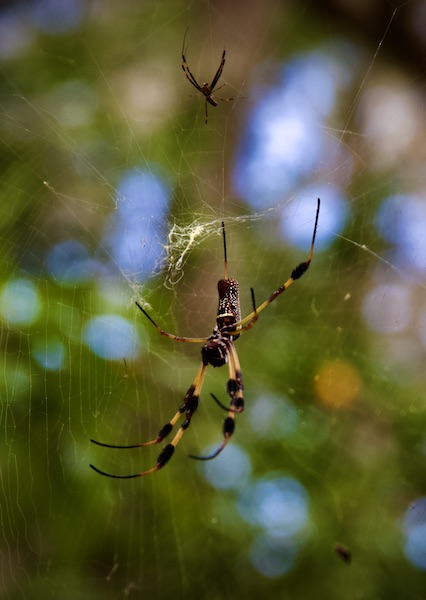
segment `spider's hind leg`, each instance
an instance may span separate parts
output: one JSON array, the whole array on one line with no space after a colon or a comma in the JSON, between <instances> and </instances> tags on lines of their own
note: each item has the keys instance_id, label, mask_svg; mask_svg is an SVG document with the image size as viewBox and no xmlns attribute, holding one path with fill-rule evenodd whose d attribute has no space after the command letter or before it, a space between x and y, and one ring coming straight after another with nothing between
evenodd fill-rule
<instances>
[{"instance_id":1,"label":"spider's hind leg","mask_svg":"<svg viewBox=\"0 0 426 600\"><path fill-rule=\"evenodd\" d=\"M244 409L243 388L244 389L238 356L232 341L229 345L228 363L229 367L229 378L227 384L227 391L231 399L229 407L226 407L212 394L213 399L223 408L228 411L228 415L225 419L223 425L223 440L219 447L214 452L206 456L188 455L192 458L198 460L212 460L221 453L228 443L235 430L235 415L242 412Z\"/></svg>"},{"instance_id":2,"label":"spider's hind leg","mask_svg":"<svg viewBox=\"0 0 426 600\"><path fill-rule=\"evenodd\" d=\"M185 413L185 419L170 443L165 446L161 451L157 459L155 466L145 471L129 475L120 475L110 474L103 471L91 464L90 467L98 473L104 476L119 479L128 479L142 476L150 474L160 469L166 465L172 457L176 447L186 429L189 427L192 417L198 407L199 397L203 383L207 366L203 363L198 371L193 383L189 388L185 396L184 402L172 419L162 427L157 437L152 441L132 446L113 446L92 441L98 445L115 448L135 448L159 443L169 434L180 417Z\"/></svg>"},{"instance_id":3,"label":"spider's hind leg","mask_svg":"<svg viewBox=\"0 0 426 600\"><path fill-rule=\"evenodd\" d=\"M167 464L172 457L174 453L175 448L186 430L189 426L193 415L198 407L199 401L199 397L203 383L207 366L203 362L193 382L189 388L185 396L184 402L171 420L160 430L159 435L154 443L158 443L169 434L181 415L185 413L185 419L173 438L171 442L164 447L158 456L156 466L150 472L160 469Z\"/></svg>"},{"instance_id":4,"label":"spider's hind leg","mask_svg":"<svg viewBox=\"0 0 426 600\"><path fill-rule=\"evenodd\" d=\"M183 413L186 413L186 419L185 419L171 444L175 446L178 440L175 443L175 439L181 430L183 430L179 438L179 440L183 432L189 425L192 417L198 407L199 397L205 374L206 366L202 364L193 382L186 393L183 403L172 419L162 427L156 439L152 443L159 443L169 434Z\"/></svg>"}]
</instances>

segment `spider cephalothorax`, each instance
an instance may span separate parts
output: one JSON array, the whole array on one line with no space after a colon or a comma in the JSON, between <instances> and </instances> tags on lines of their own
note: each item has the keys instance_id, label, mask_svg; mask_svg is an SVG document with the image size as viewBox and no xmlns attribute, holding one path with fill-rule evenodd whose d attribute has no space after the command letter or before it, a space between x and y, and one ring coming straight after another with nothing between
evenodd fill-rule
<instances>
[{"instance_id":1,"label":"spider cephalothorax","mask_svg":"<svg viewBox=\"0 0 426 600\"><path fill-rule=\"evenodd\" d=\"M210 364L214 367L219 367L225 365L228 361L229 352L233 337L228 334L222 334L218 328L216 328L203 347L201 351L203 363L206 366Z\"/></svg>"}]
</instances>

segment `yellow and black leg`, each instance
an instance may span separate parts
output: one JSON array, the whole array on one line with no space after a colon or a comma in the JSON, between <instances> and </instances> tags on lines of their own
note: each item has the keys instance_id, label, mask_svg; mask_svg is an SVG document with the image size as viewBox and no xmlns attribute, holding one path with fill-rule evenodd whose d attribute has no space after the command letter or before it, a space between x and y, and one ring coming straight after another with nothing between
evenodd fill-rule
<instances>
[{"instance_id":1,"label":"yellow and black leg","mask_svg":"<svg viewBox=\"0 0 426 600\"><path fill-rule=\"evenodd\" d=\"M147 475L160 469L167 464L173 455L175 448L185 431L189 426L193 415L197 409L199 400L199 396L203 385L207 365L202 364L198 371L193 383L188 390L185 396L184 402L172 419L161 429L156 439L140 444L129 446L116 446L105 444L92 440L91 441L98 445L113 448L119 448L124 449L142 447L159 443L169 434L181 416L185 413L185 419L170 444L166 445L160 453L155 466L148 470L134 474L128 475L115 475L104 472L91 464L90 467L100 474L109 477L123 479L127 479Z\"/></svg>"},{"instance_id":2,"label":"yellow and black leg","mask_svg":"<svg viewBox=\"0 0 426 600\"><path fill-rule=\"evenodd\" d=\"M243 387L242 375L238 355L232 342L229 346L228 355L229 378L227 384L227 391L231 399L229 407L224 406L212 393L212 397L219 406L228 412L228 414L224 421L223 428L223 443L211 454L206 456L188 455L192 458L198 460L212 460L221 453L228 443L235 430L235 414L240 413L244 410Z\"/></svg>"}]
</instances>

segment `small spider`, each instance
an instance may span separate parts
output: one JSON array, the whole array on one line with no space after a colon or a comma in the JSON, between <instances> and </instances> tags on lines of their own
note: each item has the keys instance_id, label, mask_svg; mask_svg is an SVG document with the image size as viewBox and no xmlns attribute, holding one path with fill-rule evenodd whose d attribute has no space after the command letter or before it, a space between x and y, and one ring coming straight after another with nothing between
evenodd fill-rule
<instances>
[{"instance_id":1,"label":"small spider","mask_svg":"<svg viewBox=\"0 0 426 600\"><path fill-rule=\"evenodd\" d=\"M208 117L207 102L214 107L218 105L212 94L222 74L225 62L226 51L224 48L223 52L221 62L217 71L211 83L212 84L204 83L200 85L191 72L186 62L185 53L188 47L188 45L185 50L185 42L187 33L189 28L187 28L184 36L182 48L182 68L187 78L190 82L198 91L202 93L205 98L205 124L208 124ZM233 101L235 98L225 98L215 97L219 100L224 101ZM221 89L226 84L224 84L215 90Z\"/></svg>"},{"instance_id":2,"label":"small spider","mask_svg":"<svg viewBox=\"0 0 426 600\"><path fill-rule=\"evenodd\" d=\"M293 269L289 278L260 305L256 307L253 287L251 293L253 310L247 317L241 318L238 281L227 276L227 254L224 222L222 225L224 256L224 278L218 281L219 301L216 322L212 335L204 338L181 337L167 332L159 327L137 301L136 304L138 308L157 330L160 334L179 342L203 343L201 351L202 362L193 382L187 391L183 403L171 420L162 427L156 438L148 442L127 446L118 446L90 440L97 445L110 448L125 449L144 447L160 443L172 430L180 418L184 415L184 419L172 440L163 448L158 457L155 466L145 471L129 475L112 475L102 471L93 465L89 466L102 475L109 477L127 479L146 475L154 472L165 466L174 454L175 448L191 422L192 417L197 409L206 371L209 364L216 368L228 364L229 378L227 382L227 391L231 402L227 408L211 393L213 399L228 412L223 424L223 441L215 451L207 456L189 456L199 460L212 460L225 448L235 430L235 415L242 412L244 408L242 372L234 343L242 333L251 329L258 319L259 313L263 310L308 270L313 253L320 208L320 199L318 199L314 228L310 249L306 260Z\"/></svg>"}]
</instances>

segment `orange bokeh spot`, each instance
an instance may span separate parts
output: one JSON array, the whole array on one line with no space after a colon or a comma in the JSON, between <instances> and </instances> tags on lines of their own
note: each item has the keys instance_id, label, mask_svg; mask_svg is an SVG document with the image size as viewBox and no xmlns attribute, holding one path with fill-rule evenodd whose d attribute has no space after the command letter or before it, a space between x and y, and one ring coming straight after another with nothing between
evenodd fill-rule
<instances>
[{"instance_id":1,"label":"orange bokeh spot","mask_svg":"<svg viewBox=\"0 0 426 600\"><path fill-rule=\"evenodd\" d=\"M338 407L347 406L353 402L359 394L361 387L361 377L358 370L354 368L350 362L337 360L323 362L315 378L315 392L321 403L327 406L334 407Z\"/></svg>"}]
</instances>

